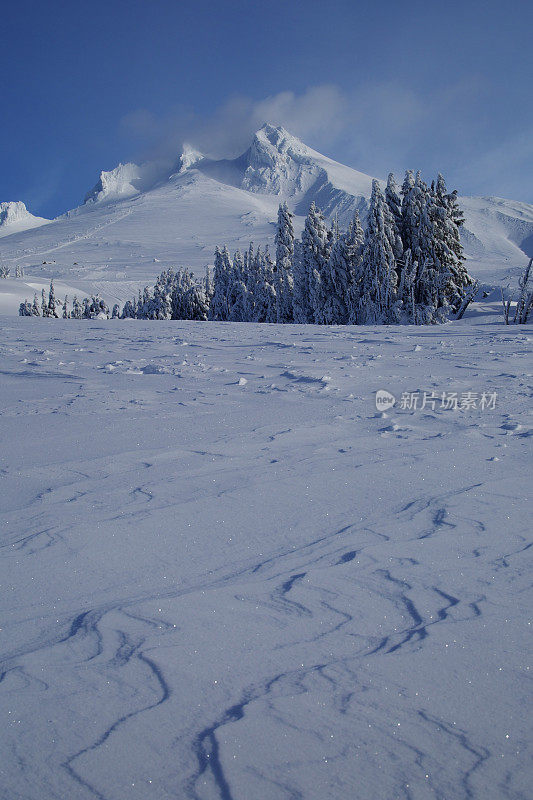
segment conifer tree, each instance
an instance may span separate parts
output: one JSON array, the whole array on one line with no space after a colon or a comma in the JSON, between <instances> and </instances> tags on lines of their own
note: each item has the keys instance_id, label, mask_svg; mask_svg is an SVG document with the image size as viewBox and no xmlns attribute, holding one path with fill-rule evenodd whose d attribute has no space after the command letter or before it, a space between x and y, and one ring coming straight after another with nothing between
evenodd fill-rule
<instances>
[{"instance_id":1,"label":"conifer tree","mask_svg":"<svg viewBox=\"0 0 533 800\"><path fill-rule=\"evenodd\" d=\"M393 250L397 263L401 258L403 251L403 245L401 237L402 220L401 199L393 173L389 173L385 194L385 199L393 220L394 242Z\"/></svg>"},{"instance_id":2,"label":"conifer tree","mask_svg":"<svg viewBox=\"0 0 533 800\"><path fill-rule=\"evenodd\" d=\"M248 300L248 291L246 285L244 262L241 252L238 250L234 253L228 299L229 311L229 320L239 322L246 321L246 316L249 303Z\"/></svg>"},{"instance_id":3,"label":"conifer tree","mask_svg":"<svg viewBox=\"0 0 533 800\"><path fill-rule=\"evenodd\" d=\"M441 272L447 272L449 276L446 288L446 296L454 311L458 309L465 294L466 288L472 284L472 279L465 268L463 250L460 239L460 228L464 222L464 218L459 208L457 198L457 190L448 193L443 176L439 172L434 191L434 242L435 257L441 267Z\"/></svg>"},{"instance_id":4,"label":"conifer tree","mask_svg":"<svg viewBox=\"0 0 533 800\"><path fill-rule=\"evenodd\" d=\"M32 307L31 303L27 300L25 300L19 304L19 316L32 316Z\"/></svg>"},{"instance_id":5,"label":"conifer tree","mask_svg":"<svg viewBox=\"0 0 533 800\"><path fill-rule=\"evenodd\" d=\"M82 307L76 295L75 295L73 299L73 306L71 314L71 318L76 319L81 319L83 315Z\"/></svg>"},{"instance_id":6,"label":"conifer tree","mask_svg":"<svg viewBox=\"0 0 533 800\"><path fill-rule=\"evenodd\" d=\"M396 266L392 243L394 239L393 222L378 182L374 180L372 186L372 193L363 250L361 270L361 287L357 322L374 324L398 322L398 308L396 287L397 283Z\"/></svg>"},{"instance_id":7,"label":"conifer tree","mask_svg":"<svg viewBox=\"0 0 533 800\"><path fill-rule=\"evenodd\" d=\"M322 271L329 255L330 240L322 214L316 207L313 201L305 223L299 248L295 247L293 269L294 278L293 299L293 307L294 321L300 323L310 323L315 321L315 313L320 319L324 300L324 294L322 284Z\"/></svg>"},{"instance_id":8,"label":"conifer tree","mask_svg":"<svg viewBox=\"0 0 533 800\"><path fill-rule=\"evenodd\" d=\"M358 211L356 211L353 219L347 234L347 240L346 244L350 261L352 265L352 273L347 295L346 302L348 315L347 320L347 324L355 324L357 320L361 288L362 274L362 256L364 244L364 232L360 221L360 217Z\"/></svg>"},{"instance_id":9,"label":"conifer tree","mask_svg":"<svg viewBox=\"0 0 533 800\"><path fill-rule=\"evenodd\" d=\"M134 302L128 300L125 304L122 311L121 316L122 319L135 319L135 313ZM74 307L77 302L76 297L73 304ZM74 316L74 309L71 315Z\"/></svg>"},{"instance_id":10,"label":"conifer tree","mask_svg":"<svg viewBox=\"0 0 533 800\"><path fill-rule=\"evenodd\" d=\"M213 296L210 308L210 319L214 320L225 321L228 319L228 295L231 266L228 252L225 246L221 252L217 246L215 250L214 269L214 285Z\"/></svg>"},{"instance_id":11,"label":"conifer tree","mask_svg":"<svg viewBox=\"0 0 533 800\"><path fill-rule=\"evenodd\" d=\"M56 307L55 292L53 282L51 279L50 283L48 305L48 316L51 317L58 318Z\"/></svg>"},{"instance_id":12,"label":"conifer tree","mask_svg":"<svg viewBox=\"0 0 533 800\"><path fill-rule=\"evenodd\" d=\"M340 233L336 222L334 230L334 242L324 273L327 273L327 292L322 314L322 321L326 324L348 324L351 314L351 308L359 274L362 248L364 237L357 210L346 234Z\"/></svg>"},{"instance_id":13,"label":"conifer tree","mask_svg":"<svg viewBox=\"0 0 533 800\"><path fill-rule=\"evenodd\" d=\"M204 283L204 290L206 299L209 305L213 295L213 283L210 268L208 264L206 267Z\"/></svg>"},{"instance_id":14,"label":"conifer tree","mask_svg":"<svg viewBox=\"0 0 533 800\"><path fill-rule=\"evenodd\" d=\"M265 295L265 317L264 321L268 323L275 323L277 319L277 301L275 285L275 266L270 255L268 244L265 248L263 274L263 283Z\"/></svg>"},{"instance_id":15,"label":"conifer tree","mask_svg":"<svg viewBox=\"0 0 533 800\"><path fill-rule=\"evenodd\" d=\"M401 210L400 233L403 245L404 252L410 249L411 255L411 259L415 261L415 251L417 244L417 233L420 213L420 209L417 199L417 194L415 191L415 180L412 170L406 170L401 192L402 198Z\"/></svg>"},{"instance_id":16,"label":"conifer tree","mask_svg":"<svg viewBox=\"0 0 533 800\"><path fill-rule=\"evenodd\" d=\"M293 321L293 292L294 282L292 270L292 265L294 254L294 233L292 221L293 217L289 210L286 202L279 205L275 242L276 248L276 271L275 280L276 302L276 319L279 324Z\"/></svg>"}]
</instances>

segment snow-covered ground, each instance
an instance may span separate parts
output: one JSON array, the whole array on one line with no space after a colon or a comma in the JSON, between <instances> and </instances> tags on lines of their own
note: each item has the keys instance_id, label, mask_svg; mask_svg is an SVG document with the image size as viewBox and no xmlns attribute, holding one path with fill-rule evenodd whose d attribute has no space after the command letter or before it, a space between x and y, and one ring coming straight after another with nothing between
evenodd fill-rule
<instances>
[{"instance_id":1,"label":"snow-covered ground","mask_svg":"<svg viewBox=\"0 0 533 800\"><path fill-rule=\"evenodd\" d=\"M490 305L461 322L433 328L329 328L221 323L97 321L0 318L1 473L0 790L1 800L253 800L500 799L530 797L528 678L530 523L532 326L504 327ZM401 408L402 393L473 394L478 408ZM390 391L398 400L387 412L375 411L375 391Z\"/></svg>"}]
</instances>

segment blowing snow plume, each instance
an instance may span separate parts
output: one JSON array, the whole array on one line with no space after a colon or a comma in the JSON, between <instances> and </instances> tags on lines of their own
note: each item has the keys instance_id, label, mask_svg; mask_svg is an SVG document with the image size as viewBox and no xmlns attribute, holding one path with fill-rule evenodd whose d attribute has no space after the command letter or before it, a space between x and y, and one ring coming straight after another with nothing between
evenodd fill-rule
<instances>
[{"instance_id":1,"label":"blowing snow plume","mask_svg":"<svg viewBox=\"0 0 533 800\"><path fill-rule=\"evenodd\" d=\"M140 148L143 159L161 161L173 164L186 143L212 158L230 158L238 156L247 148L254 133L265 123L281 125L295 135L318 146L327 146L344 129L346 100L338 86L324 85L309 88L300 96L288 90L256 102L244 97L234 97L215 110L212 114L204 117L191 110L179 108L165 117L157 117L149 110L139 109L124 117L122 124L124 131Z\"/></svg>"}]
</instances>

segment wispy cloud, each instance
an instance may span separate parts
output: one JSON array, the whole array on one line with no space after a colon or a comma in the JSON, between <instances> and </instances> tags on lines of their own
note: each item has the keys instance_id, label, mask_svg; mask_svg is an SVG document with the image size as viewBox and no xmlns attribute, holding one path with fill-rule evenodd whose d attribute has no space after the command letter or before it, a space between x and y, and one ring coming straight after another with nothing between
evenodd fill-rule
<instances>
[{"instance_id":1,"label":"wispy cloud","mask_svg":"<svg viewBox=\"0 0 533 800\"><path fill-rule=\"evenodd\" d=\"M138 109L124 117L121 124L125 134L144 150L144 158L166 158L178 156L183 143L187 142L211 157L230 157L240 154L249 145L251 136L265 122L282 125L293 134L303 139L310 138L332 142L345 128L346 98L337 86L322 85L309 88L306 92L298 95L291 91L284 91L257 101L241 96L232 97L209 115L202 116L189 109L177 107L164 116L159 117L144 109Z\"/></svg>"}]
</instances>

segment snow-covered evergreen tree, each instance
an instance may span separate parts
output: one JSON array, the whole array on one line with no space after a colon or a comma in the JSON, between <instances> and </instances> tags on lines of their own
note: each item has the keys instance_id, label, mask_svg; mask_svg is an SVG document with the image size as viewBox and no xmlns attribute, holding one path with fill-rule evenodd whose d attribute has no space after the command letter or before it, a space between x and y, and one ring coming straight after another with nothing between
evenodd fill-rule
<instances>
[{"instance_id":1,"label":"snow-covered evergreen tree","mask_svg":"<svg viewBox=\"0 0 533 800\"><path fill-rule=\"evenodd\" d=\"M415 185L415 178L411 170L406 170L401 192L402 196L400 232L404 252L410 249L412 262L418 261L419 250L418 245L418 235L421 211L421 202L419 187Z\"/></svg>"},{"instance_id":2,"label":"snow-covered evergreen tree","mask_svg":"<svg viewBox=\"0 0 533 800\"><path fill-rule=\"evenodd\" d=\"M352 265L353 271L346 300L347 310L348 314L347 319L348 324L356 324L359 306L362 276L362 256L364 245L364 233L358 212L356 211L348 232L346 245L348 248L350 261Z\"/></svg>"},{"instance_id":3,"label":"snow-covered evergreen tree","mask_svg":"<svg viewBox=\"0 0 533 800\"><path fill-rule=\"evenodd\" d=\"M464 222L464 218L458 204L456 190L448 194L443 176L439 172L433 195L434 221L434 255L440 273L447 273L446 297L454 310L458 310L465 294L466 288L473 283L464 265L463 248L460 241L460 227Z\"/></svg>"},{"instance_id":4,"label":"snow-covered evergreen tree","mask_svg":"<svg viewBox=\"0 0 533 800\"><path fill-rule=\"evenodd\" d=\"M209 318L213 320L226 321L229 313L228 304L228 295L230 287L231 269L230 257L226 247L224 246L222 253L217 246L215 250L214 269L214 282L213 295L209 311Z\"/></svg>"},{"instance_id":5,"label":"snow-covered evergreen tree","mask_svg":"<svg viewBox=\"0 0 533 800\"><path fill-rule=\"evenodd\" d=\"M265 322L274 324L277 320L277 298L275 285L276 283L276 267L270 255L268 246L266 244L264 260L264 283L266 295L266 305Z\"/></svg>"},{"instance_id":6,"label":"snow-covered evergreen tree","mask_svg":"<svg viewBox=\"0 0 533 800\"><path fill-rule=\"evenodd\" d=\"M205 285L196 280L192 272L180 269L174 277L174 284L172 292L172 319L181 319L203 321L207 320L209 307L205 291Z\"/></svg>"},{"instance_id":7,"label":"snow-covered evergreen tree","mask_svg":"<svg viewBox=\"0 0 533 800\"><path fill-rule=\"evenodd\" d=\"M74 296L73 301L73 305L71 315L71 319L81 319L83 315L83 310L81 305L77 297L78 296Z\"/></svg>"},{"instance_id":8,"label":"snow-covered evergreen tree","mask_svg":"<svg viewBox=\"0 0 533 800\"><path fill-rule=\"evenodd\" d=\"M328 287L322 312L322 322L326 324L348 324L350 317L351 307L356 290L356 285L359 274L363 241L363 232L357 211L346 233L340 233L336 223L334 233L334 241L328 261L323 273L327 275L325 282Z\"/></svg>"},{"instance_id":9,"label":"snow-covered evergreen tree","mask_svg":"<svg viewBox=\"0 0 533 800\"><path fill-rule=\"evenodd\" d=\"M264 257L260 245L254 253L251 245L248 252L247 262L248 266L247 278L248 300L247 321L256 322L263 322L265 317L267 301L265 290L264 269Z\"/></svg>"},{"instance_id":10,"label":"snow-covered evergreen tree","mask_svg":"<svg viewBox=\"0 0 533 800\"><path fill-rule=\"evenodd\" d=\"M125 304L120 315L122 319L133 319L136 317L136 313L135 309L134 302L128 300Z\"/></svg>"},{"instance_id":11,"label":"snow-covered evergreen tree","mask_svg":"<svg viewBox=\"0 0 533 800\"><path fill-rule=\"evenodd\" d=\"M113 305L112 314L112 319L116 319L120 318L120 308L118 303L117 303Z\"/></svg>"},{"instance_id":12,"label":"snow-covered evergreen tree","mask_svg":"<svg viewBox=\"0 0 533 800\"><path fill-rule=\"evenodd\" d=\"M210 305L213 294L213 282L211 272L209 265L207 265L205 271L204 288L204 292L208 305Z\"/></svg>"},{"instance_id":13,"label":"snow-covered evergreen tree","mask_svg":"<svg viewBox=\"0 0 533 800\"><path fill-rule=\"evenodd\" d=\"M293 321L293 292L294 282L292 268L294 253L294 232L292 220L293 216L289 210L286 202L279 205L275 240L276 250L276 266L275 281L276 303L276 319L278 323L287 323Z\"/></svg>"},{"instance_id":14,"label":"snow-covered evergreen tree","mask_svg":"<svg viewBox=\"0 0 533 800\"><path fill-rule=\"evenodd\" d=\"M36 293L35 292L32 307L32 316L41 316L41 312L39 306L38 297Z\"/></svg>"},{"instance_id":15,"label":"snow-covered evergreen tree","mask_svg":"<svg viewBox=\"0 0 533 800\"><path fill-rule=\"evenodd\" d=\"M246 321L247 310L249 305L243 256L238 249L234 255L232 265L228 298L229 313L228 318L232 321L239 322Z\"/></svg>"},{"instance_id":16,"label":"snow-covered evergreen tree","mask_svg":"<svg viewBox=\"0 0 533 800\"><path fill-rule=\"evenodd\" d=\"M418 264L412 260L411 251L408 249L403 253L400 277L397 295L399 300L403 323L419 324L415 294L415 289Z\"/></svg>"},{"instance_id":17,"label":"snow-covered evergreen tree","mask_svg":"<svg viewBox=\"0 0 533 800\"><path fill-rule=\"evenodd\" d=\"M402 214L400 194L393 173L389 173L385 194L385 199L393 220L394 240L394 244L393 249L395 257L397 261L401 258L403 251L403 245L401 237L402 221Z\"/></svg>"},{"instance_id":18,"label":"snow-covered evergreen tree","mask_svg":"<svg viewBox=\"0 0 533 800\"><path fill-rule=\"evenodd\" d=\"M378 181L374 180L372 186L372 193L362 256L360 294L356 323L366 323L373 324L397 322L399 318L396 286L397 284L396 263L393 250L394 237L393 220L386 204Z\"/></svg>"},{"instance_id":19,"label":"snow-covered evergreen tree","mask_svg":"<svg viewBox=\"0 0 533 800\"><path fill-rule=\"evenodd\" d=\"M32 317L32 305L28 300L24 300L19 307L19 316L25 316Z\"/></svg>"},{"instance_id":20,"label":"snow-covered evergreen tree","mask_svg":"<svg viewBox=\"0 0 533 800\"><path fill-rule=\"evenodd\" d=\"M49 315L49 311L48 302L46 299L44 287L41 292L41 313L43 317L48 317Z\"/></svg>"},{"instance_id":21,"label":"snow-covered evergreen tree","mask_svg":"<svg viewBox=\"0 0 533 800\"><path fill-rule=\"evenodd\" d=\"M206 298L204 288L201 284L194 280L192 280L191 284L187 290L183 294L181 306L184 319L196 321L207 321L208 317L209 305Z\"/></svg>"},{"instance_id":22,"label":"snow-covered evergreen tree","mask_svg":"<svg viewBox=\"0 0 533 800\"><path fill-rule=\"evenodd\" d=\"M274 276L273 265L267 249L264 253L259 246L252 258L252 251L248 251L248 320L256 322L273 322L276 318L276 297L273 285Z\"/></svg>"},{"instance_id":23,"label":"snow-covered evergreen tree","mask_svg":"<svg viewBox=\"0 0 533 800\"><path fill-rule=\"evenodd\" d=\"M84 298L81 313L81 318L86 319L109 318L109 308L103 299L98 294L93 296L90 298ZM73 310L71 314L71 318L78 318L75 314L79 305L76 296L73 301Z\"/></svg>"},{"instance_id":24,"label":"snow-covered evergreen tree","mask_svg":"<svg viewBox=\"0 0 533 800\"><path fill-rule=\"evenodd\" d=\"M293 297L293 311L294 321L300 323L309 323L321 320L325 294L322 284L322 273L328 259L331 242L322 214L313 201L306 220L300 244L295 246L293 257L293 274L294 278Z\"/></svg>"},{"instance_id":25,"label":"snow-covered evergreen tree","mask_svg":"<svg viewBox=\"0 0 533 800\"><path fill-rule=\"evenodd\" d=\"M53 280L51 280L50 283L48 305L48 316L51 317L58 318L58 315L56 309L55 289L54 288Z\"/></svg>"},{"instance_id":26,"label":"snow-covered evergreen tree","mask_svg":"<svg viewBox=\"0 0 533 800\"><path fill-rule=\"evenodd\" d=\"M154 286L152 302L151 314L150 318L158 320L170 319L172 311L171 306L171 298L173 270L167 270L159 275Z\"/></svg>"},{"instance_id":27,"label":"snow-covered evergreen tree","mask_svg":"<svg viewBox=\"0 0 533 800\"><path fill-rule=\"evenodd\" d=\"M66 294L64 301L62 311L62 318L67 320L70 316L68 309L68 297Z\"/></svg>"}]
</instances>

